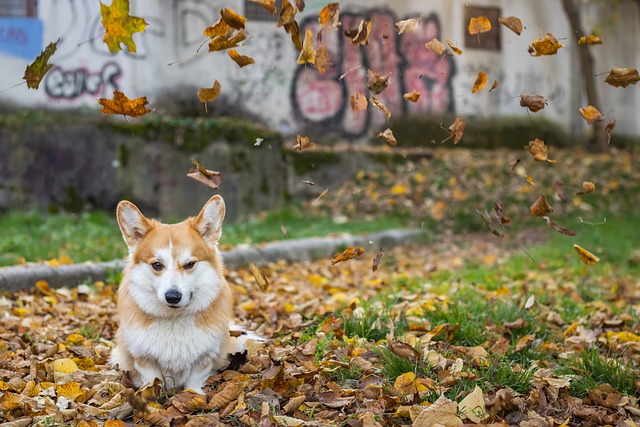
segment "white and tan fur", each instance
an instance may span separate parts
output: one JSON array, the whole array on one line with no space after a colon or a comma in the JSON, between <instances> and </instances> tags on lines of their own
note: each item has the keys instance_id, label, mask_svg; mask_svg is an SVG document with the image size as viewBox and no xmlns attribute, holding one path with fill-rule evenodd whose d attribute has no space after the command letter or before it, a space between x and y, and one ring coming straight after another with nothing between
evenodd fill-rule
<instances>
[{"instance_id":1,"label":"white and tan fur","mask_svg":"<svg viewBox=\"0 0 640 427\"><path fill-rule=\"evenodd\" d=\"M167 389L180 387L202 393L205 382L210 374L229 365L228 355L244 351L246 333L234 338L229 333L233 309L232 292L223 275L222 260L217 246L225 213L224 200L219 196L213 196L204 206L197 217L187 219L181 223L168 225L146 218L135 205L127 201L120 202L117 208L117 220L129 250L129 258L118 293L119 328L116 335L117 345L111 356L111 363L128 372L134 384L139 387L160 377Z\"/></svg>"}]
</instances>

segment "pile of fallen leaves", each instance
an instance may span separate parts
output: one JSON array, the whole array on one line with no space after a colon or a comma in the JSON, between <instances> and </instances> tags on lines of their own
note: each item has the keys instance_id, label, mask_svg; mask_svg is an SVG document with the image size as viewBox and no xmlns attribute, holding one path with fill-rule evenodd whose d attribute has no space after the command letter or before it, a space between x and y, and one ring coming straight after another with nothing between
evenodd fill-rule
<instances>
[{"instance_id":1,"label":"pile of fallen leaves","mask_svg":"<svg viewBox=\"0 0 640 427\"><path fill-rule=\"evenodd\" d=\"M226 371L209 377L204 396L188 391L162 391L158 381L136 391L124 374L107 366L115 328L115 285L99 282L70 289L51 289L42 281L31 292L0 297L3 314L0 325L0 417L6 426L51 425L103 426L145 425L166 426L243 425L256 426L347 425L351 426L432 425L456 426L468 423L532 426L575 425L633 425L640 415L637 391L622 393L606 383L608 378L582 398L570 394L571 383L580 379L580 373L560 374L556 365L577 355L594 344L634 367L640 359L640 324L622 310L640 301L637 279L604 274L600 277L566 277L561 270L537 268L505 279L498 289L463 283L440 283L437 274L458 269L467 264L500 264L510 252L501 246L503 239L486 240L484 234L449 240L428 246L387 250L376 272L372 271L370 258L358 251L341 262L277 263L258 268L229 271L227 277L237 296L236 316L239 322L270 339L266 345L250 346L248 362L237 371ZM469 344L459 330L464 322L435 321L432 313L449 311L462 304L470 288L493 307L503 302L517 305L520 318L499 324L487 319L483 341ZM561 316L557 307L535 302L548 294L569 295L579 303L578 280L612 291L612 299L589 304L588 314L572 319ZM526 377L522 390L501 386L501 379L480 381L480 371L488 375L499 368ZM534 348L546 355L537 361L525 363L527 351ZM258 269L265 274L257 284L254 277ZM544 324L544 330L529 327L529 323Z\"/></svg>"}]
</instances>

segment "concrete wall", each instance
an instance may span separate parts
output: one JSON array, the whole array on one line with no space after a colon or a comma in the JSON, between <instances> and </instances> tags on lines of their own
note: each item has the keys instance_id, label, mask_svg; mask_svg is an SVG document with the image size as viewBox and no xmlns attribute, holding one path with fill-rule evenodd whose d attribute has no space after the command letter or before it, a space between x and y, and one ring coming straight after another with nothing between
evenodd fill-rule
<instances>
[{"instance_id":1,"label":"concrete wall","mask_svg":"<svg viewBox=\"0 0 640 427\"><path fill-rule=\"evenodd\" d=\"M352 137L369 136L387 121L376 108L355 116L348 107L349 94L365 91L367 69L391 76L391 85L379 96L395 116L408 113L423 114L449 112L483 117L527 115L516 97L521 93L541 94L549 99L549 107L537 114L547 116L576 134L588 129L576 109L587 104L580 85L576 51L561 3L557 0L475 0L471 5L500 7L500 16L519 16L527 28L520 37L500 25L501 49L497 51L465 47L464 38L468 25L463 16L469 3L461 0L441 1L397 0L347 0L341 2L342 29L356 26L362 18L376 18L369 46L352 46L341 32L332 32L324 38L335 67L322 76L314 68L296 65L297 54L287 33L272 22L247 21L248 43L238 51L254 58L256 63L241 69L223 52L206 53L202 30L216 21L223 6L244 14L244 0L154 0L132 1L132 14L144 17L149 24L145 33L133 35L139 52L110 54L102 41L98 1L46 0L38 1L38 19L42 24L42 35L36 25L1 19L0 27L13 25L18 38L0 37L1 88L20 82L25 66L38 54L21 53L21 43L44 47L49 42L60 38L59 50L51 60L57 66L49 72L38 92L20 86L1 93L0 100L26 107L45 106L59 108L86 106L97 109L96 98L110 97L116 88L131 97L147 96L152 106L162 111L162 105L156 103L164 92L181 86L210 87L214 79L219 80L227 101L257 115L276 130L289 134L306 131L334 132ZM600 30L606 44L590 48L596 58L595 69L604 73L614 67L640 67L640 15L633 0L614 2L591 2L583 3L585 31ZM600 111L618 119L616 132L640 135L640 93L635 85L626 89L607 86L602 75L597 78L601 100ZM529 43L550 31L566 46L556 56L532 58L526 51ZM432 37L453 39L463 51L462 56L440 58L423 47ZM302 30L317 27L317 15L327 0L307 0L305 12L297 16ZM489 86L495 78L502 84L496 91L470 92L479 70L487 72ZM397 20L422 16L422 25L414 32L398 35L394 25ZM402 93L416 89L423 95L417 105L402 100Z\"/></svg>"}]
</instances>

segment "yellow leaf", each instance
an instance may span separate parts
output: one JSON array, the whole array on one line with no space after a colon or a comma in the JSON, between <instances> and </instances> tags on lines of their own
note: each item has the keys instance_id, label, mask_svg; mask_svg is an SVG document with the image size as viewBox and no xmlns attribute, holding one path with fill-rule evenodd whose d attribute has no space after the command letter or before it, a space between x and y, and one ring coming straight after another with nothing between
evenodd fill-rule
<instances>
[{"instance_id":1,"label":"yellow leaf","mask_svg":"<svg viewBox=\"0 0 640 427\"><path fill-rule=\"evenodd\" d=\"M84 342L85 338L82 335L75 333L71 334L67 337L67 342L71 343L72 344L78 345Z\"/></svg>"},{"instance_id":2,"label":"yellow leaf","mask_svg":"<svg viewBox=\"0 0 640 427\"><path fill-rule=\"evenodd\" d=\"M462 53L462 52L456 45L453 41L447 38L445 41L449 46L457 55L461 55Z\"/></svg>"},{"instance_id":3,"label":"yellow leaf","mask_svg":"<svg viewBox=\"0 0 640 427\"><path fill-rule=\"evenodd\" d=\"M583 248L575 244L573 246L582 262L587 265L591 265L599 262L600 259L596 256Z\"/></svg>"},{"instance_id":4,"label":"yellow leaf","mask_svg":"<svg viewBox=\"0 0 640 427\"><path fill-rule=\"evenodd\" d=\"M586 106L588 107L583 107L579 108L579 112L586 122L590 125L596 122L604 120L604 118L598 109L591 105Z\"/></svg>"},{"instance_id":5,"label":"yellow leaf","mask_svg":"<svg viewBox=\"0 0 640 427\"><path fill-rule=\"evenodd\" d=\"M56 386L56 392L58 396L62 396L67 398L73 401L82 394L81 384L77 382L70 382Z\"/></svg>"},{"instance_id":6,"label":"yellow leaf","mask_svg":"<svg viewBox=\"0 0 640 427\"><path fill-rule=\"evenodd\" d=\"M411 372L407 372L397 377L394 383L394 388L399 391L403 395L412 395L416 392L423 392L428 390L424 384L418 383L416 377L415 373Z\"/></svg>"},{"instance_id":7,"label":"yellow leaf","mask_svg":"<svg viewBox=\"0 0 640 427\"><path fill-rule=\"evenodd\" d=\"M581 195L590 193L595 191L596 189L596 185L592 182L588 181L584 181L582 184L582 190L578 192L576 192L576 195Z\"/></svg>"},{"instance_id":8,"label":"yellow leaf","mask_svg":"<svg viewBox=\"0 0 640 427\"><path fill-rule=\"evenodd\" d=\"M490 22L488 18L483 16L477 18L473 17L470 20L468 28L469 34L473 35L490 31L492 27Z\"/></svg>"},{"instance_id":9,"label":"yellow leaf","mask_svg":"<svg viewBox=\"0 0 640 427\"><path fill-rule=\"evenodd\" d=\"M628 331L622 331L618 332L612 331L608 331L606 334L607 341L611 342L612 341L632 342L636 342L640 341L640 336Z\"/></svg>"},{"instance_id":10,"label":"yellow leaf","mask_svg":"<svg viewBox=\"0 0 640 427\"><path fill-rule=\"evenodd\" d=\"M308 29L305 31L305 35L303 43L303 47L298 56L297 61L298 64L304 64L306 63L315 64L316 53L313 47L313 35L312 30Z\"/></svg>"},{"instance_id":11,"label":"yellow leaf","mask_svg":"<svg viewBox=\"0 0 640 427\"><path fill-rule=\"evenodd\" d=\"M230 49L227 53L232 60L241 68L254 63L254 59L248 56L239 54L236 50L232 49Z\"/></svg>"},{"instance_id":12,"label":"yellow leaf","mask_svg":"<svg viewBox=\"0 0 640 427\"><path fill-rule=\"evenodd\" d=\"M458 409L462 417L466 418L475 423L479 423L487 417L483 393L481 389L476 385L473 391L464 398L458 405Z\"/></svg>"},{"instance_id":13,"label":"yellow leaf","mask_svg":"<svg viewBox=\"0 0 640 427\"><path fill-rule=\"evenodd\" d=\"M626 87L631 84L634 84L640 81L640 76L637 69L628 67L630 68L612 68L610 72L605 79L605 82L612 86L617 87Z\"/></svg>"},{"instance_id":14,"label":"yellow leaf","mask_svg":"<svg viewBox=\"0 0 640 427\"><path fill-rule=\"evenodd\" d=\"M50 361L50 365L54 372L69 374L77 370L78 368L76 364L73 360L66 358L62 359L58 359L51 362Z\"/></svg>"},{"instance_id":15,"label":"yellow leaf","mask_svg":"<svg viewBox=\"0 0 640 427\"><path fill-rule=\"evenodd\" d=\"M552 33L547 33L545 37L536 39L529 47L528 52L529 50L530 55L535 57L539 56L548 55L555 55L560 48L564 47L564 45L559 43L555 37Z\"/></svg>"},{"instance_id":16,"label":"yellow leaf","mask_svg":"<svg viewBox=\"0 0 640 427\"><path fill-rule=\"evenodd\" d=\"M144 32L147 22L142 18L129 15L130 11L129 0L113 0L109 7L100 2L100 13L102 18L102 22L105 32L103 40L112 54L121 50L120 43L124 44L129 52L136 53L136 45L132 37L133 33L138 32Z\"/></svg>"},{"instance_id":17,"label":"yellow leaf","mask_svg":"<svg viewBox=\"0 0 640 427\"><path fill-rule=\"evenodd\" d=\"M603 42L602 38L592 34L592 35L587 36L583 36L578 40L578 44L581 45L587 45L602 44Z\"/></svg>"},{"instance_id":18,"label":"yellow leaf","mask_svg":"<svg viewBox=\"0 0 640 427\"><path fill-rule=\"evenodd\" d=\"M522 22L519 18L512 16L511 17L501 18L503 17L498 18L498 21L503 25L518 35L520 35L524 27L523 26Z\"/></svg>"},{"instance_id":19,"label":"yellow leaf","mask_svg":"<svg viewBox=\"0 0 640 427\"><path fill-rule=\"evenodd\" d=\"M481 71L480 71L475 81L472 89L472 93L475 93L481 90L486 84L487 80L487 76L485 72Z\"/></svg>"},{"instance_id":20,"label":"yellow leaf","mask_svg":"<svg viewBox=\"0 0 640 427\"><path fill-rule=\"evenodd\" d=\"M132 117L139 117L151 111L145 107L148 102L146 97L142 97L133 99L132 100L125 96L123 92L118 91L114 91L114 96L113 100L102 98L98 99L98 103L103 106L102 113L107 114L119 114Z\"/></svg>"},{"instance_id":21,"label":"yellow leaf","mask_svg":"<svg viewBox=\"0 0 640 427\"><path fill-rule=\"evenodd\" d=\"M414 91L406 93L403 94L403 98L408 101L415 102L417 102L420 96L420 93L414 90Z\"/></svg>"},{"instance_id":22,"label":"yellow leaf","mask_svg":"<svg viewBox=\"0 0 640 427\"><path fill-rule=\"evenodd\" d=\"M433 38L433 39L426 43L425 42L425 47L430 50L434 52L438 55L442 55L446 52L446 48L437 38Z\"/></svg>"},{"instance_id":23,"label":"yellow leaf","mask_svg":"<svg viewBox=\"0 0 640 427\"><path fill-rule=\"evenodd\" d=\"M409 191L406 186L405 186L401 184L397 184L393 186L390 191L392 195L402 195L407 194L410 192Z\"/></svg>"},{"instance_id":24,"label":"yellow leaf","mask_svg":"<svg viewBox=\"0 0 640 427\"><path fill-rule=\"evenodd\" d=\"M61 255L58 259L59 263L62 265L71 265L73 264L73 260L67 255Z\"/></svg>"},{"instance_id":25,"label":"yellow leaf","mask_svg":"<svg viewBox=\"0 0 640 427\"><path fill-rule=\"evenodd\" d=\"M292 313L294 310L294 305L288 302L284 304L284 311L287 313Z\"/></svg>"}]
</instances>

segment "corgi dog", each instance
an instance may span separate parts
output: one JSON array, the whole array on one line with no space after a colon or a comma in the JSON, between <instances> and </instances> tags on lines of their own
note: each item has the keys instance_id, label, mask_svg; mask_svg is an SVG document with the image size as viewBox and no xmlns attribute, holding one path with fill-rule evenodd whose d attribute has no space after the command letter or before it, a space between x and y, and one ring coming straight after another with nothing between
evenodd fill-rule
<instances>
[{"instance_id":1,"label":"corgi dog","mask_svg":"<svg viewBox=\"0 0 640 427\"><path fill-rule=\"evenodd\" d=\"M163 381L165 389L182 388L204 394L203 388L207 379L214 371L227 368L232 359L244 356L246 339L258 337L244 331L234 330L230 323L233 313L233 294L223 275L223 263L217 246L225 213L224 199L217 195L210 198L196 217L191 217L177 224L165 224L145 217L133 203L124 200L118 204L116 214L118 223L129 252L128 260L118 292L117 307L119 326L116 335L116 345L111 354L111 364L127 372L137 388L158 378Z\"/></svg>"}]
</instances>

